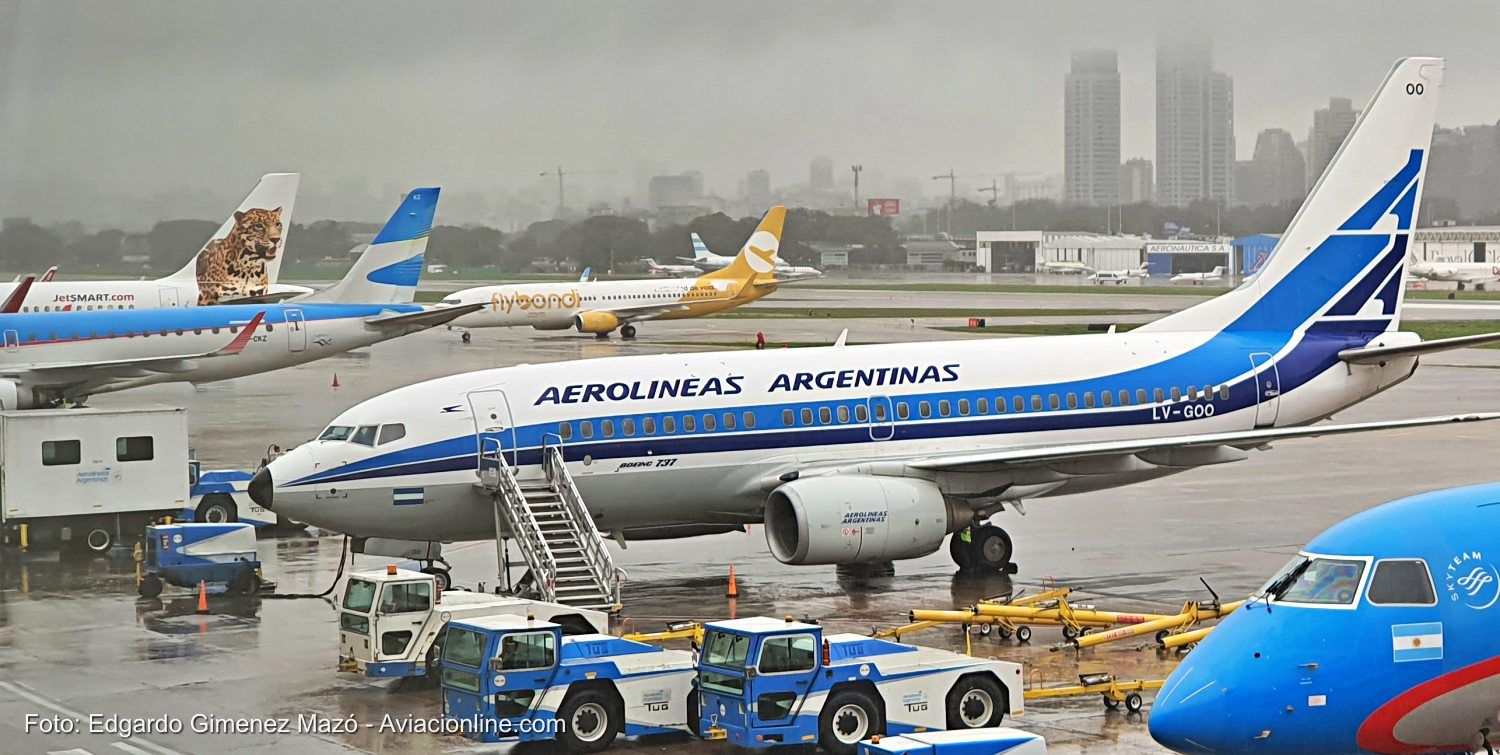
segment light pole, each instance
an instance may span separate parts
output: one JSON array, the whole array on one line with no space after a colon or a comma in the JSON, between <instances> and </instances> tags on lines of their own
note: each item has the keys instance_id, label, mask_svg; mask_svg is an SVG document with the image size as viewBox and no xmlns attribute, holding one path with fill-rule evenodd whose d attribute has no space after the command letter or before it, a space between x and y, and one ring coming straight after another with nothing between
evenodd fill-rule
<instances>
[{"instance_id":1,"label":"light pole","mask_svg":"<svg viewBox=\"0 0 1500 755\"><path fill-rule=\"evenodd\" d=\"M850 167L853 174L853 192L854 208L857 214L859 202L859 186L860 174L863 169L862 165L854 165Z\"/></svg>"}]
</instances>

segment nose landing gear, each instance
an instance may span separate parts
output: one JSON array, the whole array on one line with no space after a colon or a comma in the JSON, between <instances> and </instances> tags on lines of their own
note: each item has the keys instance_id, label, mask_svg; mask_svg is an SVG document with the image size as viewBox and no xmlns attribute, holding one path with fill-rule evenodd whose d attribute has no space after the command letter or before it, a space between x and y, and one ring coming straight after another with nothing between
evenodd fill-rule
<instances>
[{"instance_id":1,"label":"nose landing gear","mask_svg":"<svg viewBox=\"0 0 1500 755\"><path fill-rule=\"evenodd\" d=\"M437 561L427 561L420 571L433 576L438 591L446 591L452 588L452 582L450 570L451 567L445 562Z\"/></svg>"},{"instance_id":2,"label":"nose landing gear","mask_svg":"<svg viewBox=\"0 0 1500 755\"><path fill-rule=\"evenodd\" d=\"M950 537L950 555L962 571L1001 574L1015 574L1018 570L1012 559L1014 552L1011 537L1004 529L992 524L962 529Z\"/></svg>"}]
</instances>

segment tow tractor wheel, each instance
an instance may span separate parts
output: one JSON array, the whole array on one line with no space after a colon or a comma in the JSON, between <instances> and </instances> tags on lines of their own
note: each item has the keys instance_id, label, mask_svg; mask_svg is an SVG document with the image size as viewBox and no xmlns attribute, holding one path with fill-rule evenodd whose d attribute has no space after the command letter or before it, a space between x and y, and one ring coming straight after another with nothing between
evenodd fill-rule
<instances>
[{"instance_id":1,"label":"tow tractor wheel","mask_svg":"<svg viewBox=\"0 0 1500 755\"><path fill-rule=\"evenodd\" d=\"M620 330L622 338L627 339L631 339L635 338L637 332L635 326L628 324L622 326Z\"/></svg>"},{"instance_id":2,"label":"tow tractor wheel","mask_svg":"<svg viewBox=\"0 0 1500 755\"><path fill-rule=\"evenodd\" d=\"M446 569L434 566L429 566L421 569L422 573L433 575L436 584L437 590L441 592L450 590L452 585L450 572Z\"/></svg>"},{"instance_id":3,"label":"tow tractor wheel","mask_svg":"<svg viewBox=\"0 0 1500 755\"><path fill-rule=\"evenodd\" d=\"M565 723L558 736L567 751L590 753L599 752L610 746L620 731L622 723L609 696L597 689L586 689L568 697L558 712L558 717Z\"/></svg>"},{"instance_id":4,"label":"tow tractor wheel","mask_svg":"<svg viewBox=\"0 0 1500 755\"><path fill-rule=\"evenodd\" d=\"M237 509L231 497L220 494L205 496L195 512L195 521L202 523L233 523L237 521Z\"/></svg>"},{"instance_id":5,"label":"tow tractor wheel","mask_svg":"<svg viewBox=\"0 0 1500 755\"><path fill-rule=\"evenodd\" d=\"M1013 552L1013 546L1011 538L1005 530L993 525L985 525L973 530L970 546L971 565L975 568L988 572L1005 573L1011 563Z\"/></svg>"},{"instance_id":6,"label":"tow tractor wheel","mask_svg":"<svg viewBox=\"0 0 1500 755\"><path fill-rule=\"evenodd\" d=\"M999 686L990 678L983 676L970 676L959 680L947 696L947 729L972 729L999 726L1004 714L1000 701L1002 696Z\"/></svg>"},{"instance_id":7,"label":"tow tractor wheel","mask_svg":"<svg viewBox=\"0 0 1500 755\"><path fill-rule=\"evenodd\" d=\"M843 689L830 696L819 717L819 745L826 751L835 755L854 755L858 743L885 730L880 720L878 705L865 693L856 689Z\"/></svg>"},{"instance_id":8,"label":"tow tractor wheel","mask_svg":"<svg viewBox=\"0 0 1500 755\"><path fill-rule=\"evenodd\" d=\"M153 574L144 575L138 587L138 592L142 597L150 599L158 597L161 593L163 588L163 583L157 575Z\"/></svg>"}]
</instances>

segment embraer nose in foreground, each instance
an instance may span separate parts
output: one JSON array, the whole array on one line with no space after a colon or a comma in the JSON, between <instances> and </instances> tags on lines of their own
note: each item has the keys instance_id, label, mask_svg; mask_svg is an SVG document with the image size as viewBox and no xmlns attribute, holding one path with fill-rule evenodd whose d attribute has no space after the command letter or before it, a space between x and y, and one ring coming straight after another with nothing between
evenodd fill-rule
<instances>
[{"instance_id":1,"label":"embraer nose in foreground","mask_svg":"<svg viewBox=\"0 0 1500 755\"><path fill-rule=\"evenodd\" d=\"M274 485L269 467L263 467L254 476L247 487L247 492L252 501L257 505L269 510L274 510L272 504L273 499Z\"/></svg>"},{"instance_id":2,"label":"embraer nose in foreground","mask_svg":"<svg viewBox=\"0 0 1500 755\"><path fill-rule=\"evenodd\" d=\"M1231 737L1233 711L1227 700L1227 690L1210 668L1199 666L1188 670L1176 684L1163 689L1153 704L1148 723L1150 735L1159 743L1178 753L1202 753L1245 748L1232 746Z\"/></svg>"}]
</instances>

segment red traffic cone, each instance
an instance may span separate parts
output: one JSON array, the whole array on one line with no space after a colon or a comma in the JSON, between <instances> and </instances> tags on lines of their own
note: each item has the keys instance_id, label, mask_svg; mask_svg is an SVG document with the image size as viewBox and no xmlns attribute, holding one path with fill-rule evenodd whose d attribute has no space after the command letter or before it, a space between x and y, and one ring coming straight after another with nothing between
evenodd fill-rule
<instances>
[{"instance_id":1,"label":"red traffic cone","mask_svg":"<svg viewBox=\"0 0 1500 755\"><path fill-rule=\"evenodd\" d=\"M197 612L201 614L208 614L208 607L206 589L206 583L200 580L197 604Z\"/></svg>"},{"instance_id":2,"label":"red traffic cone","mask_svg":"<svg viewBox=\"0 0 1500 755\"><path fill-rule=\"evenodd\" d=\"M728 587L727 585L726 597L731 598L737 598L739 594L734 567L732 564L729 570Z\"/></svg>"},{"instance_id":3,"label":"red traffic cone","mask_svg":"<svg viewBox=\"0 0 1500 755\"><path fill-rule=\"evenodd\" d=\"M337 376L336 371L333 375L332 385L331 385L332 389L336 390L341 387L340 382Z\"/></svg>"}]
</instances>

